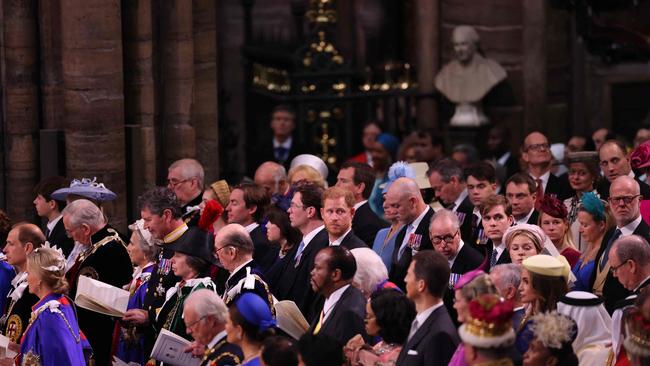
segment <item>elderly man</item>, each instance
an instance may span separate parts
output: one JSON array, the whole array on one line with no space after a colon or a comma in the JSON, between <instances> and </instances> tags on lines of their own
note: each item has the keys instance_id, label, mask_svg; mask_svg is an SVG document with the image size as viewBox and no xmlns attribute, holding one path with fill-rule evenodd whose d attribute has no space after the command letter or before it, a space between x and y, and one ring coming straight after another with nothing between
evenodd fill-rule
<instances>
[{"instance_id":1,"label":"elderly man","mask_svg":"<svg viewBox=\"0 0 650 366\"><path fill-rule=\"evenodd\" d=\"M197 226L199 217L198 210L190 210L188 213L188 208L196 207L202 203L202 198L204 183L204 170L201 164L196 159L180 159L171 164L168 169L167 180L167 187L173 191L182 205L182 213L184 221L190 226Z\"/></svg>"},{"instance_id":2,"label":"elderly man","mask_svg":"<svg viewBox=\"0 0 650 366\"><path fill-rule=\"evenodd\" d=\"M595 259L596 267L590 279L590 284L594 293L603 296L605 300L605 306L611 314L617 301L622 300L630 294L630 290L625 288L621 284L612 274L618 270L612 266L621 264L609 261L612 246L618 238L634 234L646 238L650 237L650 227L642 219L640 212L640 192L638 181L628 176L620 176L613 181L610 187L610 194L609 199L610 207L616 223L616 227L611 229L605 234L598 253Z\"/></svg>"},{"instance_id":3,"label":"elderly man","mask_svg":"<svg viewBox=\"0 0 650 366\"><path fill-rule=\"evenodd\" d=\"M184 303L183 314L183 321L185 322L187 333L192 336L195 340L192 345L194 349L205 349L200 366L228 366L237 365L241 363L243 359L243 355L241 350L238 346L228 343L226 339L226 323L229 316L228 309L222 300L216 293L207 289L199 289L188 296Z\"/></svg>"},{"instance_id":4,"label":"elderly man","mask_svg":"<svg viewBox=\"0 0 650 366\"><path fill-rule=\"evenodd\" d=\"M366 300L360 290L352 286L352 281L357 268L355 258L348 249L339 246L323 248L318 253L315 259L310 281L313 291L324 297L324 302L319 311L319 316L313 321L309 331L313 334L324 334L334 337L342 344L346 344L348 340L357 334L365 335L364 321Z\"/></svg>"},{"instance_id":5,"label":"elderly man","mask_svg":"<svg viewBox=\"0 0 650 366\"><path fill-rule=\"evenodd\" d=\"M551 173L552 161L553 158L550 150L550 146L548 140L545 135L539 132L532 132L524 139L524 143L522 147L522 159L527 166L528 173L538 186L536 191L538 200L545 195L555 195L558 199L563 200L572 196L573 194L569 185L568 180L562 180Z\"/></svg>"},{"instance_id":6,"label":"elderly man","mask_svg":"<svg viewBox=\"0 0 650 366\"><path fill-rule=\"evenodd\" d=\"M450 276L449 287L452 288L460 276L465 273L478 268L481 264L484 256L464 243L460 235L460 228L458 218L455 214L447 210L440 210L432 216L429 228L429 236L435 250L441 254L447 259L450 270ZM446 290L443 300L452 319L457 319L456 311L453 307L454 299L454 293Z\"/></svg>"},{"instance_id":7,"label":"elderly man","mask_svg":"<svg viewBox=\"0 0 650 366\"><path fill-rule=\"evenodd\" d=\"M398 220L405 225L396 235L395 246L393 251L389 276L390 280L404 290L404 279L413 255L417 252L422 250L433 249L428 233L430 219L434 212L432 208L425 203L418 186L416 182L409 178L397 178L390 186L385 196L385 205L396 210Z\"/></svg>"},{"instance_id":8,"label":"elderly man","mask_svg":"<svg viewBox=\"0 0 650 366\"><path fill-rule=\"evenodd\" d=\"M230 200L226 210L228 214L228 223L232 224L236 223L242 225L250 235L255 247L253 255L255 260L263 272L267 271L275 261L277 259L279 248L272 245L268 240L265 232L260 225L264 218L265 209L270 203L270 197L266 190L257 184L243 183L234 188L230 195Z\"/></svg>"},{"instance_id":9,"label":"elderly man","mask_svg":"<svg viewBox=\"0 0 650 366\"><path fill-rule=\"evenodd\" d=\"M398 357L396 364L407 366L427 366L448 365L460 340L456 329L443 303L442 298L449 281L449 267L446 258L437 252L428 250L415 254L409 266L405 280L407 297L415 303L417 314L413 321L408 337Z\"/></svg>"},{"instance_id":10,"label":"elderly man","mask_svg":"<svg viewBox=\"0 0 650 366\"><path fill-rule=\"evenodd\" d=\"M507 300L512 301L514 305L512 321L512 325L515 331L519 329L522 320L525 314L524 311L524 307L520 300L520 294L518 289L521 281L521 275L522 267L519 265L511 263L504 264L499 264L493 267L490 271L489 276L497 289L501 297Z\"/></svg>"},{"instance_id":11,"label":"elderly man","mask_svg":"<svg viewBox=\"0 0 650 366\"><path fill-rule=\"evenodd\" d=\"M27 223L18 223L8 232L6 243L3 252L6 256L6 262L12 266L16 272L16 276L11 282L11 288L7 296L7 302L3 309L4 316L0 320L0 327L2 334L10 339L13 343L20 343L22 335L29 324L33 306L39 301L38 297L28 291L27 272L27 255L43 245L45 241L45 237L39 228L35 225Z\"/></svg>"},{"instance_id":12,"label":"elderly man","mask_svg":"<svg viewBox=\"0 0 650 366\"><path fill-rule=\"evenodd\" d=\"M109 226L101 210L93 203L84 199L71 202L63 211L63 223L66 230L73 239L87 248L80 254L66 276L70 286L69 296L75 298L77 287L77 282L80 276L86 276L119 288L129 283L131 279L132 269L130 258L126 249L126 244L116 231ZM95 365L108 365L110 361L110 354L112 343L112 331L114 327L114 320L109 316L81 308L77 308L79 323L80 327L86 335L93 349Z\"/></svg>"},{"instance_id":13,"label":"elderly man","mask_svg":"<svg viewBox=\"0 0 650 366\"><path fill-rule=\"evenodd\" d=\"M255 172L254 177L254 182L265 189L270 196L276 195L277 194L282 195L287 191L288 185L287 173L284 166L274 161L266 161L259 166Z\"/></svg>"},{"instance_id":14,"label":"elderly man","mask_svg":"<svg viewBox=\"0 0 650 366\"><path fill-rule=\"evenodd\" d=\"M435 195L442 205L454 212L460 213L471 216L473 210L473 206L468 196L465 179L462 168L458 162L448 159L444 159L434 164L430 169L428 173L428 178Z\"/></svg>"},{"instance_id":15,"label":"elderly man","mask_svg":"<svg viewBox=\"0 0 650 366\"><path fill-rule=\"evenodd\" d=\"M341 188L337 187L332 187L324 191L322 201L321 215L328 233L329 243L330 246L343 246L349 249L367 247L369 246L356 236L352 229L352 218L355 214L354 205L354 199L352 193Z\"/></svg>"},{"instance_id":16,"label":"elderly man","mask_svg":"<svg viewBox=\"0 0 650 366\"><path fill-rule=\"evenodd\" d=\"M606 199L609 197L609 191L611 183L617 178L621 176L628 176L634 178L639 185L642 199L650 199L650 186L636 177L632 169L629 157L626 153L626 146L621 142L617 140L608 140L603 143L598 151L601 169L606 179L601 180L597 188L601 198Z\"/></svg>"},{"instance_id":17,"label":"elderly man","mask_svg":"<svg viewBox=\"0 0 650 366\"><path fill-rule=\"evenodd\" d=\"M262 278L262 274L253 258L254 249L254 245L249 234L245 228L238 224L229 224L219 230L215 238L214 254L224 268L229 271L230 275L227 280L223 298L227 306L238 297L242 292L253 292L267 301L270 307L272 307L273 301L272 296L266 283Z\"/></svg>"},{"instance_id":18,"label":"elderly man","mask_svg":"<svg viewBox=\"0 0 650 366\"><path fill-rule=\"evenodd\" d=\"M372 192L375 180L375 174L372 168L368 165L364 163L354 162L347 162L342 165L337 177L337 181L336 186L347 190L353 194L354 200L354 216L352 220L352 228L355 234L367 245L371 246L374 241L376 234L379 230L388 226L388 223L381 219L370 207L368 200Z\"/></svg>"}]
</instances>

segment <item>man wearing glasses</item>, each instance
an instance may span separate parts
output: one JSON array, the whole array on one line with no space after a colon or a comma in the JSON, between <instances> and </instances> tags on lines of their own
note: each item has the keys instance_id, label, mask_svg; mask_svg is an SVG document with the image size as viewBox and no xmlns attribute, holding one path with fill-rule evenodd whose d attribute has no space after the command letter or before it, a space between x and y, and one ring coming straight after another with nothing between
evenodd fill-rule
<instances>
[{"instance_id":1,"label":"man wearing glasses","mask_svg":"<svg viewBox=\"0 0 650 366\"><path fill-rule=\"evenodd\" d=\"M572 196L573 194L567 179L560 179L551 173L552 156L549 143L547 137L543 134L539 132L531 132L525 139L522 148L522 160L526 163L528 173L539 186L537 193L538 201L545 194L555 195L558 199L563 200Z\"/></svg>"},{"instance_id":2,"label":"man wearing glasses","mask_svg":"<svg viewBox=\"0 0 650 366\"><path fill-rule=\"evenodd\" d=\"M190 210L188 213L188 208L196 207L201 204L204 184L204 170L201 164L195 159L180 159L171 164L168 169L167 182L167 188L173 190L182 205L182 213L184 221L190 226L197 226L199 218L199 210Z\"/></svg>"},{"instance_id":3,"label":"man wearing glasses","mask_svg":"<svg viewBox=\"0 0 650 366\"><path fill-rule=\"evenodd\" d=\"M601 180L597 188L597 190L602 199L608 199L610 184L620 176L628 176L635 179L639 185L641 195L647 199L650 198L650 186L637 178L632 170L629 157L626 153L626 146L621 142L617 140L609 140L604 142L598 151L601 169L606 179Z\"/></svg>"},{"instance_id":4,"label":"man wearing glasses","mask_svg":"<svg viewBox=\"0 0 650 366\"><path fill-rule=\"evenodd\" d=\"M448 261L450 270L449 287L450 291L445 291L443 301L453 321L457 324L457 314L453 306L454 300L454 292L450 289L453 289L456 282L462 274L478 268L481 264L483 260L483 256L477 251L472 249L471 246L465 244L461 238L459 221L457 215L448 210L440 210L432 216L429 228L429 235L435 251L443 255Z\"/></svg>"},{"instance_id":5,"label":"man wearing glasses","mask_svg":"<svg viewBox=\"0 0 650 366\"><path fill-rule=\"evenodd\" d=\"M611 266L620 264L610 261L611 248L616 240L622 237L626 237L634 234L646 238L650 237L650 228L642 219L640 212L640 188L638 183L634 178L627 176L620 176L612 182L610 187L609 204L617 226L611 229L605 234L599 251L595 259L597 264L591 279L591 285L595 292L602 287L602 295L605 300L605 306L610 313L613 311L615 304L629 295L630 291L621 285L610 271Z\"/></svg>"}]
</instances>

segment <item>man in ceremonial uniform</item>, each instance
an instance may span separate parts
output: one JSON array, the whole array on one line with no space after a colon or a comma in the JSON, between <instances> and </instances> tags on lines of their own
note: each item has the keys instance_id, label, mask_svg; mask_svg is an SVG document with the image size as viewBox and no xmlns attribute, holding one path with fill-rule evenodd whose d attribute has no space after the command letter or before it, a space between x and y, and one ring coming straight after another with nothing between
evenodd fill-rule
<instances>
[{"instance_id":1,"label":"man in ceremonial uniform","mask_svg":"<svg viewBox=\"0 0 650 366\"><path fill-rule=\"evenodd\" d=\"M11 288L7 297L7 301L0 323L2 334L15 343L20 343L22 335L29 323L32 311L32 307L39 301L38 297L28 291L27 275L26 268L26 259L27 255L37 248L43 245L45 241L45 237L39 228L35 225L27 223L21 223L14 226L8 234L6 244L3 251L7 258L6 262L13 266L17 273L16 277L11 281Z\"/></svg>"},{"instance_id":2,"label":"man in ceremonial uniform","mask_svg":"<svg viewBox=\"0 0 650 366\"><path fill-rule=\"evenodd\" d=\"M66 275L70 288L69 295L73 300L76 294L78 281L80 276L86 276L110 285L121 288L130 282L132 273L132 267L125 243L116 231L108 225L102 211L93 203L84 199L71 202L63 211L63 221L65 229L74 240L81 244L84 248ZM109 316L81 308L77 308L79 323L80 327L86 335L93 349L95 365L110 365L110 354L112 342L112 332L114 328L114 320Z\"/></svg>"},{"instance_id":3,"label":"man in ceremonial uniform","mask_svg":"<svg viewBox=\"0 0 650 366\"><path fill-rule=\"evenodd\" d=\"M144 193L139 199L139 205L141 212L141 217L144 221L144 227L149 230L153 238L162 244L162 248L153 269L145 296L142 309L132 309L126 312L123 321L144 327L145 345L144 343L145 354L149 354L155 341L153 328L150 326L155 323L157 313L164 303L167 290L181 280L171 270L171 259L174 253L167 245L181 238L189 228L182 218L181 203L171 189L156 187Z\"/></svg>"},{"instance_id":4,"label":"man in ceremonial uniform","mask_svg":"<svg viewBox=\"0 0 650 366\"><path fill-rule=\"evenodd\" d=\"M168 169L167 182L167 187L173 191L180 202L182 206L182 215L184 222L191 226L197 226L200 215L198 206L202 203L202 198L204 183L204 170L201 164L195 159L180 159L171 164Z\"/></svg>"},{"instance_id":5,"label":"man in ceremonial uniform","mask_svg":"<svg viewBox=\"0 0 650 366\"><path fill-rule=\"evenodd\" d=\"M230 224L220 229L216 236L214 249L215 255L223 267L231 273L226 282L226 287L223 297L226 305L230 305L241 293L248 292L252 292L258 295L267 302L271 310L273 310L273 299L267 284L263 279L262 274L258 268L256 262L253 258L254 246L250 236L245 228L238 224Z\"/></svg>"},{"instance_id":6,"label":"man in ceremonial uniform","mask_svg":"<svg viewBox=\"0 0 650 366\"><path fill-rule=\"evenodd\" d=\"M189 295L184 304L183 317L186 327L187 333L191 335L195 340L192 345L193 349L203 351L203 356L200 366L230 366L239 365L243 359L243 355L241 350L238 346L228 343L226 339L226 334L225 325L229 316L227 307L218 295L212 291L205 289L200 289Z\"/></svg>"}]
</instances>

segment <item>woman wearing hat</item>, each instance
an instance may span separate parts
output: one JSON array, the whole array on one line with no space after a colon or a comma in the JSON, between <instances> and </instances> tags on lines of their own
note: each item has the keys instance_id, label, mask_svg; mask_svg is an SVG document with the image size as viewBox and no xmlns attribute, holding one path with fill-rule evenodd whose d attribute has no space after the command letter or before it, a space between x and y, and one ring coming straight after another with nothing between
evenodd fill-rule
<instances>
[{"instance_id":1,"label":"woman wearing hat","mask_svg":"<svg viewBox=\"0 0 650 366\"><path fill-rule=\"evenodd\" d=\"M503 239L505 243L511 259L513 263L520 265L526 258L542 253L547 236L542 229L535 225L523 224L518 225L509 227L504 234Z\"/></svg>"},{"instance_id":2,"label":"woman wearing hat","mask_svg":"<svg viewBox=\"0 0 650 366\"><path fill-rule=\"evenodd\" d=\"M227 219L224 214L225 210L223 209L229 204L230 188L225 180L220 180L211 184L208 188L204 190L202 197L202 201L198 208L199 208L201 213L198 224L200 228L211 233L215 233L221 228L227 224Z\"/></svg>"},{"instance_id":3,"label":"woman wearing hat","mask_svg":"<svg viewBox=\"0 0 650 366\"><path fill-rule=\"evenodd\" d=\"M172 271L182 279L166 292L166 299L156 319L156 330L166 329L186 339L191 339L186 330L185 324L182 319L183 305L186 298L197 289L206 288L216 292L216 287L209 274L211 263L206 258L213 261L214 257L212 252L214 237L197 227L191 227L180 239L168 245L169 249L175 251L171 261Z\"/></svg>"},{"instance_id":4,"label":"woman wearing hat","mask_svg":"<svg viewBox=\"0 0 650 366\"><path fill-rule=\"evenodd\" d=\"M525 304L526 308L524 317L517 333L516 348L522 354L526 352L532 337L531 323L530 319L535 315L556 310L557 303L561 297L565 295L568 291L568 281L570 276L571 270L569 265L563 256L554 257L549 255L536 255L523 260L522 267L521 282L519 287L520 301Z\"/></svg>"},{"instance_id":5,"label":"woman wearing hat","mask_svg":"<svg viewBox=\"0 0 650 366\"><path fill-rule=\"evenodd\" d=\"M595 189L600 178L600 168L598 162L599 160L597 151L582 151L578 152L569 152L565 160L565 164L568 168L568 177L571 188L575 191L575 195L563 201L567 209L567 218L574 244L580 252L583 252L587 245L584 241L579 232L578 213L582 195L587 192L591 192L596 193Z\"/></svg>"},{"instance_id":6,"label":"woman wearing hat","mask_svg":"<svg viewBox=\"0 0 650 366\"><path fill-rule=\"evenodd\" d=\"M572 288L575 291L592 291L590 284L590 278L594 270L594 262L601 245L604 235L613 225L613 221L605 202L599 199L595 193L587 192L581 196L581 202L578 213L578 222L580 226L580 234L585 246L578 261L572 270L576 278ZM602 293L602 284L600 290Z\"/></svg>"},{"instance_id":7,"label":"woman wearing hat","mask_svg":"<svg viewBox=\"0 0 650 366\"><path fill-rule=\"evenodd\" d=\"M226 323L227 341L238 346L242 349L244 356L242 366L256 366L261 365L260 355L262 344L266 338L275 334L275 330L276 322L267 303L259 296L250 292L246 292L239 296L231 305L229 309L229 316Z\"/></svg>"},{"instance_id":8,"label":"woman wearing hat","mask_svg":"<svg viewBox=\"0 0 650 366\"><path fill-rule=\"evenodd\" d=\"M538 220L538 224L547 236L555 246L559 253L565 257L572 268L575 265L580 257L580 252L576 250L570 230L570 225L567 217L568 211L562 202L553 196L545 195L541 201L539 207L540 215Z\"/></svg>"},{"instance_id":9,"label":"woman wearing hat","mask_svg":"<svg viewBox=\"0 0 650 366\"><path fill-rule=\"evenodd\" d=\"M564 366L578 366L578 360L573 350L572 344L576 337L578 329L575 322L570 317L553 312L536 314L531 320L531 329L533 333L533 338L527 351L524 355L523 362L523 366L543 366L547 365Z\"/></svg>"},{"instance_id":10,"label":"woman wearing hat","mask_svg":"<svg viewBox=\"0 0 650 366\"><path fill-rule=\"evenodd\" d=\"M469 304L476 298L484 294L489 294L498 295L498 291L486 273L481 270L473 270L462 275L458 280L454 286L455 295L453 307L457 314L457 324L463 324L471 320L471 315L469 309ZM467 365L465 358L464 346L461 342L458 346L449 364L455 366L462 366Z\"/></svg>"},{"instance_id":11,"label":"woman wearing hat","mask_svg":"<svg viewBox=\"0 0 650 366\"><path fill-rule=\"evenodd\" d=\"M144 220L140 219L128 226L132 233L127 249L129 256L134 267L133 279L125 288L131 295L126 309L142 309L149 279L154 266L155 259L158 255L160 248L156 246L150 232L144 226ZM118 322L116 325L116 336L119 341L116 356L127 363L132 361L143 365L145 361L144 346L144 339L142 331L135 326L124 325Z\"/></svg>"}]
</instances>

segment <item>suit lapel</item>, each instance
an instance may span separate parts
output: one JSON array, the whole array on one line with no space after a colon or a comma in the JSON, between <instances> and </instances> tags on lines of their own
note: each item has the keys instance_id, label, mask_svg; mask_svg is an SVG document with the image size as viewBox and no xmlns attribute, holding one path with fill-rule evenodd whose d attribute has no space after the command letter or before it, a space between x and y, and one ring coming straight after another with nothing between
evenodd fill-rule
<instances>
[{"instance_id":1,"label":"suit lapel","mask_svg":"<svg viewBox=\"0 0 650 366\"><path fill-rule=\"evenodd\" d=\"M441 310L444 309L444 305L434 310L427 319L418 329L413 336L407 343L406 347L406 351L416 348L420 342L425 336L429 334L431 328L435 323L439 316Z\"/></svg>"}]
</instances>

